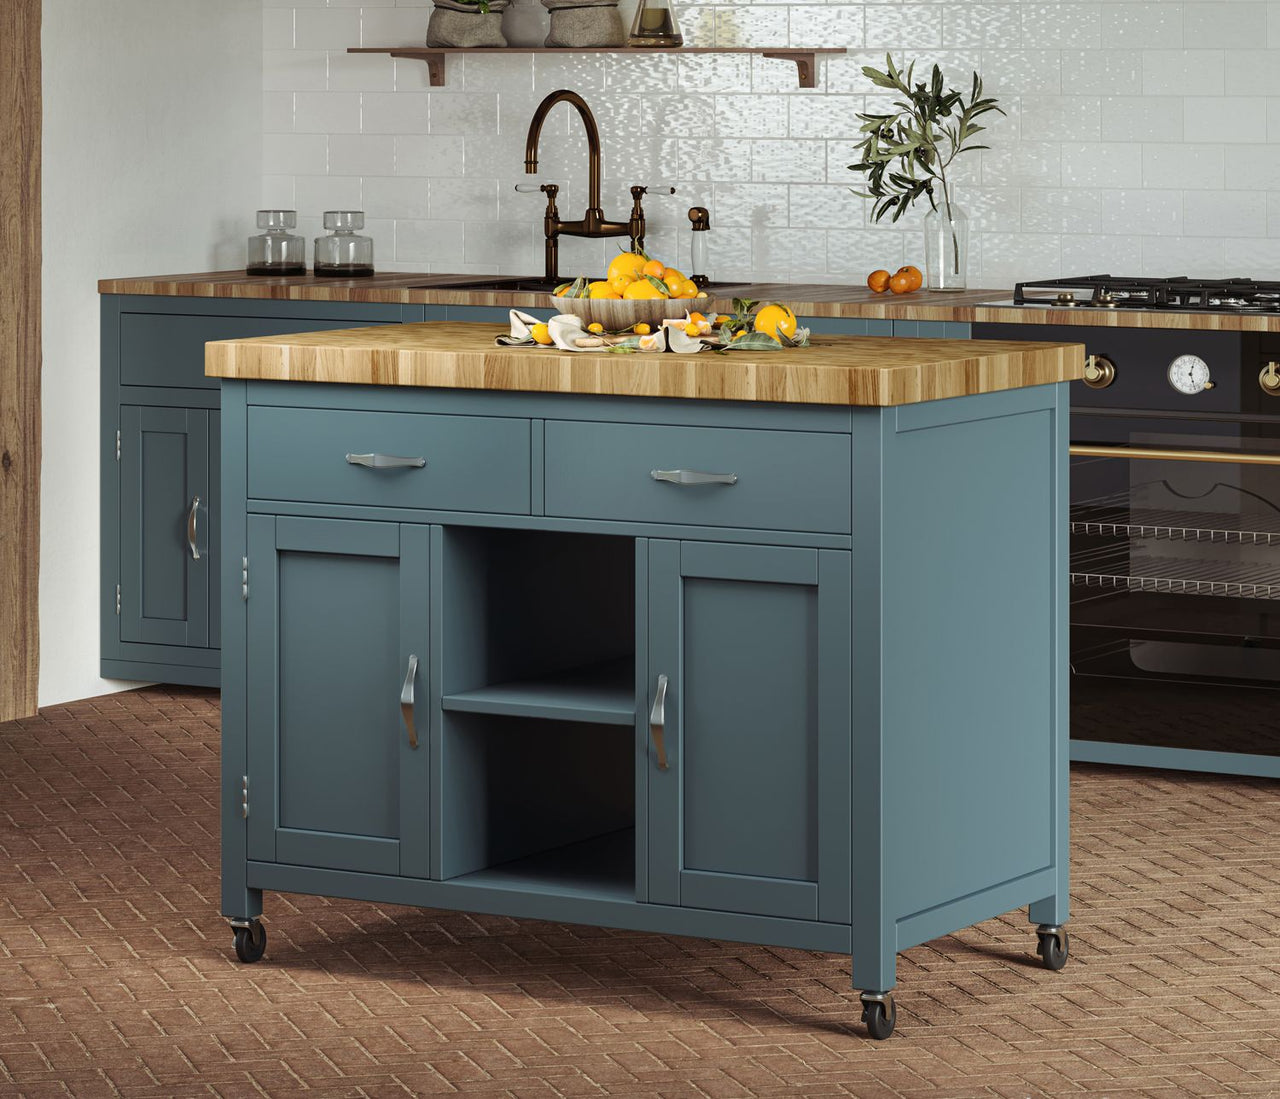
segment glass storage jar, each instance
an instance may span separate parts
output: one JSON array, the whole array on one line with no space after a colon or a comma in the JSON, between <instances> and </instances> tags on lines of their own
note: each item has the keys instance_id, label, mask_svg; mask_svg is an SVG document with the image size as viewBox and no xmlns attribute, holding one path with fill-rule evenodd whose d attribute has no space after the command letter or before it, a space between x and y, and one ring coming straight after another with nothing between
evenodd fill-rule
<instances>
[{"instance_id":1,"label":"glass storage jar","mask_svg":"<svg viewBox=\"0 0 1280 1099\"><path fill-rule=\"evenodd\" d=\"M297 213L293 210L259 210L256 216L258 228L265 231L248 239L246 274L253 276L279 276L306 274L305 237L289 232L297 225Z\"/></svg>"},{"instance_id":2,"label":"glass storage jar","mask_svg":"<svg viewBox=\"0 0 1280 1099\"><path fill-rule=\"evenodd\" d=\"M329 235L315 238L314 274L321 277L348 278L369 276L373 274L373 239L355 232L364 227L364 214L360 211L327 211L324 215L324 228L331 231Z\"/></svg>"},{"instance_id":3,"label":"glass storage jar","mask_svg":"<svg viewBox=\"0 0 1280 1099\"><path fill-rule=\"evenodd\" d=\"M672 48L682 46L684 41L671 0L638 0L628 42L628 46L643 48Z\"/></svg>"}]
</instances>

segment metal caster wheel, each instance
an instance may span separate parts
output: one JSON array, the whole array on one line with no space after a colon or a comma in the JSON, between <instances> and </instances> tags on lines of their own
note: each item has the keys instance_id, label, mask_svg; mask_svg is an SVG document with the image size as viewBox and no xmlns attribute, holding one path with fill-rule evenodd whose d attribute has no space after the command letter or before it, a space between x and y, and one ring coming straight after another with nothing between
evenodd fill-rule
<instances>
[{"instance_id":1,"label":"metal caster wheel","mask_svg":"<svg viewBox=\"0 0 1280 1099\"><path fill-rule=\"evenodd\" d=\"M861 997L863 1005L862 1020L867 1026L869 1037L878 1040L887 1039L893 1032L896 1022L896 1006L891 993L863 993Z\"/></svg>"},{"instance_id":2,"label":"metal caster wheel","mask_svg":"<svg viewBox=\"0 0 1280 1099\"><path fill-rule=\"evenodd\" d=\"M1037 930L1037 952L1040 956L1044 967L1052 971L1059 971L1066 965L1069 953L1069 936L1063 927L1052 925L1041 925Z\"/></svg>"},{"instance_id":3,"label":"metal caster wheel","mask_svg":"<svg viewBox=\"0 0 1280 1099\"><path fill-rule=\"evenodd\" d=\"M240 961L247 964L256 962L264 956L267 940L265 928L258 919L233 922L235 952Z\"/></svg>"}]
</instances>

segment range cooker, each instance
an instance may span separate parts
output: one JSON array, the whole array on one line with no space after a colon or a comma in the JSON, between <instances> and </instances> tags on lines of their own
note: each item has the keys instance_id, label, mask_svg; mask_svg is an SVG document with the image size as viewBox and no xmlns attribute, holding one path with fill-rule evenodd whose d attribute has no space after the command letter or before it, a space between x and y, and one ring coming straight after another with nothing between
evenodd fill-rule
<instances>
[{"instance_id":1,"label":"range cooker","mask_svg":"<svg viewBox=\"0 0 1280 1099\"><path fill-rule=\"evenodd\" d=\"M1074 759L1280 777L1280 284L1248 280L1138 279L1090 277L1018 284L1012 304L1028 309L1131 310L1277 314L1276 333L1091 325L1082 317L1073 324L974 324L973 337L1085 343L1086 380L1072 383L1071 585L1072 755Z\"/></svg>"}]
</instances>

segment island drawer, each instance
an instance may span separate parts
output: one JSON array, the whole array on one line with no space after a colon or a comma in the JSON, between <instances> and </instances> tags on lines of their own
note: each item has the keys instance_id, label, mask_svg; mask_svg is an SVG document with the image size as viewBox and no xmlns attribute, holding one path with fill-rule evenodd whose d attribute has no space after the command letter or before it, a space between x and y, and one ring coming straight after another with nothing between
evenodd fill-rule
<instances>
[{"instance_id":1,"label":"island drawer","mask_svg":"<svg viewBox=\"0 0 1280 1099\"><path fill-rule=\"evenodd\" d=\"M545 424L545 507L549 516L848 534L851 530L851 441L848 435L828 433L550 421Z\"/></svg>"},{"instance_id":2,"label":"island drawer","mask_svg":"<svg viewBox=\"0 0 1280 1099\"><path fill-rule=\"evenodd\" d=\"M527 515L531 509L531 428L527 419L257 406L248 408L248 496L252 498L370 506Z\"/></svg>"}]
</instances>

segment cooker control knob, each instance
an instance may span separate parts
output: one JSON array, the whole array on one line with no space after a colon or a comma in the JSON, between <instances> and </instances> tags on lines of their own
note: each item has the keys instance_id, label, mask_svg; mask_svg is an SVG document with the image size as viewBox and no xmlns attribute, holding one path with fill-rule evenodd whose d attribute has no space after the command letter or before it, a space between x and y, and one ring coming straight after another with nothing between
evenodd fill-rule
<instances>
[{"instance_id":1,"label":"cooker control knob","mask_svg":"<svg viewBox=\"0 0 1280 1099\"><path fill-rule=\"evenodd\" d=\"M1280 395L1280 363L1271 360L1259 375L1259 383L1264 392L1274 396Z\"/></svg>"},{"instance_id":2,"label":"cooker control knob","mask_svg":"<svg viewBox=\"0 0 1280 1099\"><path fill-rule=\"evenodd\" d=\"M1087 357L1083 379L1086 385L1095 389L1102 389L1108 387L1114 382L1116 374L1116 368L1111 360L1103 356L1091 355Z\"/></svg>"}]
</instances>

